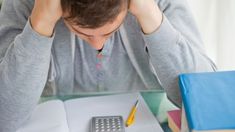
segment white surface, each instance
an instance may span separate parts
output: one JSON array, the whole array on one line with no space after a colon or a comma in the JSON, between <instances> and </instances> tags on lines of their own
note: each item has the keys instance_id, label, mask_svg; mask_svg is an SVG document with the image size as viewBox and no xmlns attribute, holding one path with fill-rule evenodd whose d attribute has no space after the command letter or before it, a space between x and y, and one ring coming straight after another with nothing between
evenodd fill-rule
<instances>
[{"instance_id":1,"label":"white surface","mask_svg":"<svg viewBox=\"0 0 235 132\"><path fill-rule=\"evenodd\" d=\"M124 121L126 120L131 110L137 99L139 99L139 103L135 117L135 121L134 124L127 128L125 128L127 132L163 132L163 131L155 117L151 112L141 96L137 92L132 94L128 94L114 95L95 97L83 98L69 100L63 103L62 101L56 100L46 102L37 106L30 119L23 125L21 129L16 132L89 132L90 128L91 118L94 116L106 116L119 115L123 116Z\"/></svg>"},{"instance_id":2,"label":"white surface","mask_svg":"<svg viewBox=\"0 0 235 132\"><path fill-rule=\"evenodd\" d=\"M16 132L69 132L68 126L67 123L66 115L63 102L58 100L54 100L56 101L51 101L38 105L34 112L33 113L30 119L23 125L21 129Z\"/></svg>"},{"instance_id":3,"label":"white surface","mask_svg":"<svg viewBox=\"0 0 235 132\"><path fill-rule=\"evenodd\" d=\"M66 102L65 103L65 108L67 112L67 117L70 130L70 132L89 132L90 125L92 116L103 116L122 115L124 119L124 121L126 120L130 111L132 107L135 103L138 97L139 97L140 104L139 104L135 118L135 120L134 124L127 128L126 127L126 132L163 132L163 131L158 122L154 116L148 108L142 97L137 94L124 94L120 95L113 95L109 96L84 98L80 99L70 100Z\"/></svg>"}]
</instances>

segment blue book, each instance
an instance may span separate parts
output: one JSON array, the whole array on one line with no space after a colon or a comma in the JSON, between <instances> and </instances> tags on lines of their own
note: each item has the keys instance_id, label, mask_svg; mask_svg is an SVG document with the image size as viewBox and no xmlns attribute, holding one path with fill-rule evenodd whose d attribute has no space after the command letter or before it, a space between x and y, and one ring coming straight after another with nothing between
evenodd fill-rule
<instances>
[{"instance_id":1,"label":"blue book","mask_svg":"<svg viewBox=\"0 0 235 132\"><path fill-rule=\"evenodd\" d=\"M184 104L187 121L188 121L189 129L199 131L204 130L202 131L211 130L235 130L235 71L228 71L224 72L215 72L201 73L183 74L179 76L179 84L182 96L183 104Z\"/></svg>"}]
</instances>

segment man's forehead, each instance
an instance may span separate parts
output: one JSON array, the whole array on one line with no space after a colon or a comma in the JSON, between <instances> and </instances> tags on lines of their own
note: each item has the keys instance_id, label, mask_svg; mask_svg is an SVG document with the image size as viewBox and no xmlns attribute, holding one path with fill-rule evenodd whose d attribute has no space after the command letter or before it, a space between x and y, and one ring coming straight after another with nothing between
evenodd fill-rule
<instances>
[{"instance_id":1,"label":"man's forehead","mask_svg":"<svg viewBox=\"0 0 235 132\"><path fill-rule=\"evenodd\" d=\"M95 35L102 36L106 36L111 34L119 29L119 27L123 24L121 23L114 23L112 24L107 24L101 27L97 28L82 28L76 25L70 25L70 26L72 29L73 30L78 33L81 34L92 37L93 36L97 36Z\"/></svg>"},{"instance_id":2,"label":"man's forehead","mask_svg":"<svg viewBox=\"0 0 235 132\"><path fill-rule=\"evenodd\" d=\"M117 18L113 21L111 21L100 27L96 28L86 28L85 26L85 28L78 25L72 23L66 20L65 21L74 31L87 36L101 35L102 36L108 35L114 32L119 29L119 28L122 24L124 20L127 13L125 12L123 12L119 14Z\"/></svg>"}]
</instances>

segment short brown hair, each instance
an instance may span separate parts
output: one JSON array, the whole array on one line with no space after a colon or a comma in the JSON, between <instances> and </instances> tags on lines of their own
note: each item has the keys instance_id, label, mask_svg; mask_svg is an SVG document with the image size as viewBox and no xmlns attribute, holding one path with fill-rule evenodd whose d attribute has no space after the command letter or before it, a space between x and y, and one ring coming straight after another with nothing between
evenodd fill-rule
<instances>
[{"instance_id":1,"label":"short brown hair","mask_svg":"<svg viewBox=\"0 0 235 132\"><path fill-rule=\"evenodd\" d=\"M64 19L69 21L73 23L74 24L81 26L79 27L88 28L97 28L102 26L109 22L113 21L123 9L127 8L129 3L129 0L61 0L62 10L68 14Z\"/></svg>"}]
</instances>

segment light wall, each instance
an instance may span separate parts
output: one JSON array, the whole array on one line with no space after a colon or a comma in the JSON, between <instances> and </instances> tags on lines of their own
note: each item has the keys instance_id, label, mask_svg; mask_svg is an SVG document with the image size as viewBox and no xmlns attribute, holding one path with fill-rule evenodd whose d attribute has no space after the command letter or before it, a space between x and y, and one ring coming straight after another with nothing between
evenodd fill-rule
<instances>
[{"instance_id":1,"label":"light wall","mask_svg":"<svg viewBox=\"0 0 235 132\"><path fill-rule=\"evenodd\" d=\"M217 65L220 71L221 70L235 70L235 0L188 0L189 4L191 8L200 31L205 44L205 47L208 55Z\"/></svg>"}]
</instances>

